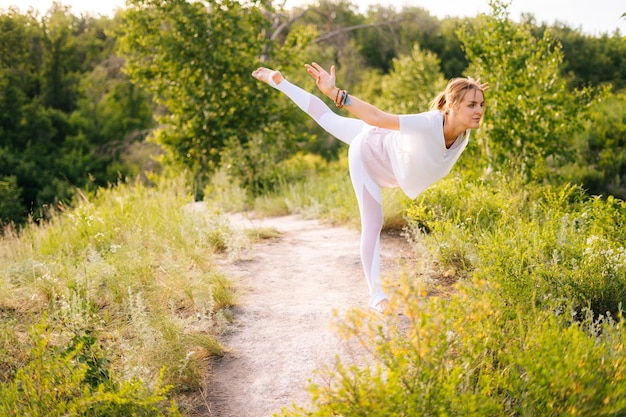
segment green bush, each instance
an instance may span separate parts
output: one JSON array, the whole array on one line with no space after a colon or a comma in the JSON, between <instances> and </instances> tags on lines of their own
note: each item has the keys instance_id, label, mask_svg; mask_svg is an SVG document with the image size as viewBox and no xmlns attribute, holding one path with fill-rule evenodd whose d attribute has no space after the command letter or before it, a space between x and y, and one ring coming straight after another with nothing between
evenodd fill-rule
<instances>
[{"instance_id":1,"label":"green bush","mask_svg":"<svg viewBox=\"0 0 626 417\"><path fill-rule=\"evenodd\" d=\"M74 416L119 416L123 415L144 416L181 416L175 404L167 396L172 387L163 385L160 377L151 389L139 380L123 381L109 378L106 357L97 345L95 336L87 335L72 338L66 346L55 345L55 334L64 329L51 329L45 318L31 328L30 342L25 353L28 359L9 380L0 386L0 414L6 416L12 415L37 417Z\"/></svg>"},{"instance_id":2,"label":"green bush","mask_svg":"<svg viewBox=\"0 0 626 417\"><path fill-rule=\"evenodd\" d=\"M52 215L49 222L41 225L31 224L21 232L6 232L0 243L0 310L3 325L0 334L0 352L7 358L0 367L0 383L20 389L24 382L14 382L17 374L22 379L35 375L53 385L58 373L67 365L62 357L52 364L49 355L36 360L25 356L26 347L20 335L45 314L49 319L55 346L74 346L77 350L69 360L86 366L62 377L81 388L86 383L96 386L111 384L131 396L141 386L173 385L177 388L168 393L177 399L195 392L203 383L208 372L207 357L222 353L219 337L230 317L229 307L235 302L230 280L216 270L214 262L215 254L231 248L237 237L226 221L215 212L190 202L188 188L181 179L170 180L153 178L156 185L126 184L83 196L76 206ZM81 398L82 390L67 392L67 401L76 394ZM23 407L34 406L38 399L32 396ZM105 401L109 393L97 393ZM52 374L46 373L51 365L55 368Z\"/></svg>"},{"instance_id":3,"label":"green bush","mask_svg":"<svg viewBox=\"0 0 626 417\"><path fill-rule=\"evenodd\" d=\"M626 412L626 360L624 355L626 331L622 317L617 322L610 319L595 320L590 315L579 321L572 321L569 315L558 315L545 311L535 311L534 315L521 311L513 320L502 314L493 298L485 295L491 291L489 285L476 283L484 295L477 297L463 290L449 298L421 297L411 278L406 278L396 294L394 307L404 309L404 316L388 316L384 319L369 312L353 311L339 324L340 334L360 341L372 351L371 365L366 367L340 363L324 371L324 383L310 385L313 402L309 409L298 407L283 410L282 416L442 416L446 415L481 416L526 415L620 415Z\"/></svg>"},{"instance_id":4,"label":"green bush","mask_svg":"<svg viewBox=\"0 0 626 417\"><path fill-rule=\"evenodd\" d=\"M457 277L469 276L498 284L501 296L515 306L525 305L530 307L536 303L550 303L555 300L564 300L575 304L579 312L589 307L598 315L609 313L613 315L617 314L626 298L626 257L623 243L626 239L626 203L612 197L605 199L587 197L580 187L568 185L557 187L523 183L518 177L495 176L488 180L463 180L459 177L450 177L430 189L407 207L407 216L417 239L425 240L437 258L440 268L455 270ZM426 228L431 233L422 234Z\"/></svg>"},{"instance_id":5,"label":"green bush","mask_svg":"<svg viewBox=\"0 0 626 417\"><path fill-rule=\"evenodd\" d=\"M486 180L469 180L453 175L435 185L406 208L411 241L433 251L436 267L455 270L457 281L456 290L443 297L433 296L424 282L406 273L390 289L393 311L402 310L404 315L381 316L357 310L338 320L339 335L360 341L372 355L371 360L357 365L340 362L323 370L323 384L311 383L312 403L309 408L297 407L283 410L283 416L431 416L454 415L490 416L499 415L623 415L626 411L626 325L622 313L622 302L626 299L625 250L626 203L614 198L589 198L580 187L569 185L557 187L526 183L518 177L495 175Z\"/></svg>"}]
</instances>

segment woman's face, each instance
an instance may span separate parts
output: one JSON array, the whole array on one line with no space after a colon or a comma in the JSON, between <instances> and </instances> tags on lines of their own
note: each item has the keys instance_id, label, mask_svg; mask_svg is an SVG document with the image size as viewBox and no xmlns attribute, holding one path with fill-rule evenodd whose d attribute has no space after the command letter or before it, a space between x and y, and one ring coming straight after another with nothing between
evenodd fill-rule
<instances>
[{"instance_id":1,"label":"woman's face","mask_svg":"<svg viewBox=\"0 0 626 417\"><path fill-rule=\"evenodd\" d=\"M455 106L453 111L454 115L458 122L465 126L465 128L475 129L479 127L484 111L484 97L483 92L477 89L468 89L464 95L462 101Z\"/></svg>"}]
</instances>

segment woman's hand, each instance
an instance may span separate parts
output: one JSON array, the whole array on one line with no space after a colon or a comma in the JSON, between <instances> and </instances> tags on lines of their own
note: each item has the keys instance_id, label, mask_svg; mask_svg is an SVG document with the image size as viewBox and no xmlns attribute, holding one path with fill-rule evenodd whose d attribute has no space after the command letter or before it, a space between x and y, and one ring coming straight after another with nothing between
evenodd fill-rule
<instances>
[{"instance_id":1,"label":"woman's hand","mask_svg":"<svg viewBox=\"0 0 626 417\"><path fill-rule=\"evenodd\" d=\"M358 118L371 125L395 130L399 130L399 118L397 115L384 112L372 105L350 95L350 105L346 104L343 108ZM339 89L335 85L335 68L333 64L330 68L330 72L328 72L317 63L313 62L310 64L305 64L308 73L316 80L316 84L320 91L328 97L336 102Z\"/></svg>"},{"instance_id":2,"label":"woman's hand","mask_svg":"<svg viewBox=\"0 0 626 417\"><path fill-rule=\"evenodd\" d=\"M316 80L316 84L320 91L330 98L334 98L337 91L337 87L335 85L336 80L335 73L335 67L333 64L330 68L330 73L328 72L318 64L314 62L310 64L305 64L305 69L306 67L308 73Z\"/></svg>"}]
</instances>

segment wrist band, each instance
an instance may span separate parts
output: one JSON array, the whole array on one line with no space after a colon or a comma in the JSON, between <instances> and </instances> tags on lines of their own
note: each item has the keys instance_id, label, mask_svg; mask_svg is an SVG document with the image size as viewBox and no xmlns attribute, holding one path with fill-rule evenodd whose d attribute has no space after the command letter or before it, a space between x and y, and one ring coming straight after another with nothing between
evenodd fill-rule
<instances>
[{"instance_id":1,"label":"wrist band","mask_svg":"<svg viewBox=\"0 0 626 417\"><path fill-rule=\"evenodd\" d=\"M334 101L337 107L339 107L339 97L341 93L342 90L338 88L336 96Z\"/></svg>"},{"instance_id":2,"label":"wrist band","mask_svg":"<svg viewBox=\"0 0 626 417\"><path fill-rule=\"evenodd\" d=\"M351 104L349 99L348 92L345 90L338 89L337 94L335 100L335 104L337 108L341 108L345 105L347 104Z\"/></svg>"}]
</instances>

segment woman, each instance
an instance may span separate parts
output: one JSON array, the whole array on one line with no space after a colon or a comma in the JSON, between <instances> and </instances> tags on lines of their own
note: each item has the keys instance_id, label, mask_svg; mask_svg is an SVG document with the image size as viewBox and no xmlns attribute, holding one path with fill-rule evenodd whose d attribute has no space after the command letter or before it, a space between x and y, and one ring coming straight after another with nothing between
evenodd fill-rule
<instances>
[{"instance_id":1,"label":"woman","mask_svg":"<svg viewBox=\"0 0 626 417\"><path fill-rule=\"evenodd\" d=\"M336 107L344 108L357 118L350 118L337 115L317 97L288 82L279 72L266 68L259 68L252 73L255 78L268 84L284 93L329 133L349 145L349 165L351 180L357 196L361 219L361 258L369 289L370 307L381 313L388 309L388 299L380 283L380 238L383 222L381 187L400 187L409 198L414 198L434 182L448 174L466 146L472 129L478 128L483 115L484 93L488 86L470 78L456 78L451 80L444 91L435 98L430 111L418 114L400 115L387 113L353 96L335 86L335 69L332 65L329 72L316 63L304 65L321 92L335 102Z\"/></svg>"}]
</instances>

